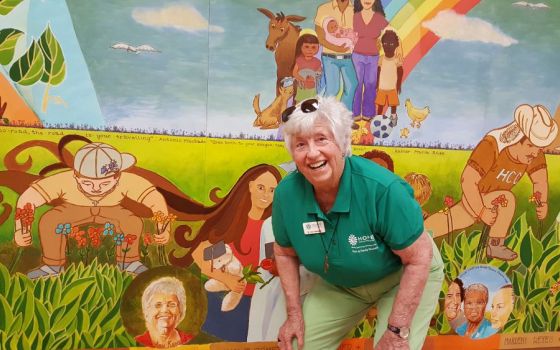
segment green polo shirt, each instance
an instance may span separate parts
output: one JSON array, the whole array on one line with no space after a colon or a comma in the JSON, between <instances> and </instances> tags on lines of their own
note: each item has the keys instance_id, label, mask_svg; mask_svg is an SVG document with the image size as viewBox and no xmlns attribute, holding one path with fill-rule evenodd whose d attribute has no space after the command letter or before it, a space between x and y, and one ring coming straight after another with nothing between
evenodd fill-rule
<instances>
[{"instance_id":1,"label":"green polo shirt","mask_svg":"<svg viewBox=\"0 0 560 350\"><path fill-rule=\"evenodd\" d=\"M424 232L423 219L420 207L414 198L412 188L401 178L375 163L361 157L354 156L346 158L337 196L330 213L323 213L315 199L312 185L298 172L291 173L282 180L275 191L272 218L273 230L276 241L281 247L294 247L301 262L308 270L318 274L331 284L347 287L355 287L376 281L402 268L402 261L391 250L401 250L411 245ZM328 251L328 271L324 273L325 252Z\"/></svg>"}]
</instances>

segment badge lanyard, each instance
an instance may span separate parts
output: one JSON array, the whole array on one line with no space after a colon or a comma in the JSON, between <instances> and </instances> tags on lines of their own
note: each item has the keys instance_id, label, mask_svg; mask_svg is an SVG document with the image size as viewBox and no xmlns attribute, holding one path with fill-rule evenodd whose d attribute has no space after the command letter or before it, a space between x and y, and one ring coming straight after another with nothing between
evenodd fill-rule
<instances>
[{"instance_id":1,"label":"badge lanyard","mask_svg":"<svg viewBox=\"0 0 560 350\"><path fill-rule=\"evenodd\" d=\"M334 240L336 234L339 221L340 218L340 214L337 214L337 218L331 238L329 242L328 246L326 246L323 238L324 234L320 234L321 242L325 252L323 268L324 268L324 273L328 273L329 265L328 256ZM319 222L317 214L314 214L317 223L317 227L319 227ZM325 232L326 234L326 229Z\"/></svg>"}]
</instances>

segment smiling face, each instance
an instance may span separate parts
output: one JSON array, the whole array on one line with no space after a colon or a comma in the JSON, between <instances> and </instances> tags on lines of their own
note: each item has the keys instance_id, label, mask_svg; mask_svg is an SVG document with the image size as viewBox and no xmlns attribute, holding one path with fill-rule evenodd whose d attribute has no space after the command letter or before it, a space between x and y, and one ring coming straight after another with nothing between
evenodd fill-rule
<instances>
[{"instance_id":1,"label":"smiling face","mask_svg":"<svg viewBox=\"0 0 560 350\"><path fill-rule=\"evenodd\" d=\"M268 171L257 177L254 181L249 181L249 190L251 198L251 205L255 207L263 210L269 207L272 202L275 189L278 183L276 179L273 174Z\"/></svg>"},{"instance_id":2,"label":"smiling face","mask_svg":"<svg viewBox=\"0 0 560 350\"><path fill-rule=\"evenodd\" d=\"M102 196L112 191L118 183L119 179L119 176L112 176L104 178L98 179L89 178L80 176L79 174L75 174L74 177L78 185L82 192L89 196Z\"/></svg>"},{"instance_id":3,"label":"smiling face","mask_svg":"<svg viewBox=\"0 0 560 350\"><path fill-rule=\"evenodd\" d=\"M493 328L498 329L503 327L507 321L513 309L514 304L513 289L511 288L501 288L495 295L492 302L491 309L491 322Z\"/></svg>"},{"instance_id":4,"label":"smiling face","mask_svg":"<svg viewBox=\"0 0 560 350\"><path fill-rule=\"evenodd\" d=\"M318 119L315 123L310 133L297 135L292 136L290 147L291 154L298 169L309 182L313 185L316 190L337 188L344 168L344 160L343 153L336 142L331 128L327 121Z\"/></svg>"},{"instance_id":5,"label":"smiling face","mask_svg":"<svg viewBox=\"0 0 560 350\"><path fill-rule=\"evenodd\" d=\"M176 295L166 293L156 292L151 299L148 308L148 312L146 322L150 324L152 329L157 329L158 333L167 334L170 330L175 329L179 322L180 314L179 302Z\"/></svg>"},{"instance_id":6,"label":"smiling face","mask_svg":"<svg viewBox=\"0 0 560 350\"><path fill-rule=\"evenodd\" d=\"M465 316L469 322L474 323L480 323L483 319L488 299L487 294L482 291L478 290L468 290L465 294L464 306L464 310Z\"/></svg>"},{"instance_id":7,"label":"smiling face","mask_svg":"<svg viewBox=\"0 0 560 350\"><path fill-rule=\"evenodd\" d=\"M458 315L460 310L461 300L461 291L460 286L456 283L451 283L448 290L447 294L445 296L444 307L445 305L445 314L448 320L454 320Z\"/></svg>"},{"instance_id":8,"label":"smiling face","mask_svg":"<svg viewBox=\"0 0 560 350\"><path fill-rule=\"evenodd\" d=\"M360 0L361 6L362 4L363 9L368 10L370 10L373 6L375 2L374 0Z\"/></svg>"}]
</instances>

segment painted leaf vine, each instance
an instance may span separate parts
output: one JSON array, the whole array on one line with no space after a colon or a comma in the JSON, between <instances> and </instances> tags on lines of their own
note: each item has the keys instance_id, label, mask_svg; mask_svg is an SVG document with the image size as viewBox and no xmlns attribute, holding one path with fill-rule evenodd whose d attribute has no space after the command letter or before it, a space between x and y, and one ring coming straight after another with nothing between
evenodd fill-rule
<instances>
[{"instance_id":1,"label":"painted leaf vine","mask_svg":"<svg viewBox=\"0 0 560 350\"><path fill-rule=\"evenodd\" d=\"M0 0L0 15L6 15L10 13L16 6L20 4L23 0Z\"/></svg>"},{"instance_id":2,"label":"painted leaf vine","mask_svg":"<svg viewBox=\"0 0 560 350\"><path fill-rule=\"evenodd\" d=\"M38 43L34 40L26 53L15 62L10 69L9 74L11 79L15 82L21 85L27 86L35 84L36 82L40 80L43 74L44 66L44 57Z\"/></svg>"},{"instance_id":3,"label":"painted leaf vine","mask_svg":"<svg viewBox=\"0 0 560 350\"><path fill-rule=\"evenodd\" d=\"M48 94L50 86L54 86L59 84L64 80L66 73L66 65L61 47L58 41L52 32L48 24L47 27L42 34L38 43L44 57L44 68L41 80L47 84L43 98L42 107L43 112L46 112L49 96Z\"/></svg>"},{"instance_id":4,"label":"painted leaf vine","mask_svg":"<svg viewBox=\"0 0 560 350\"><path fill-rule=\"evenodd\" d=\"M10 63L14 57L15 49L16 44L18 39L23 35L22 31L12 28L7 28L0 30L0 65L6 65Z\"/></svg>"}]
</instances>

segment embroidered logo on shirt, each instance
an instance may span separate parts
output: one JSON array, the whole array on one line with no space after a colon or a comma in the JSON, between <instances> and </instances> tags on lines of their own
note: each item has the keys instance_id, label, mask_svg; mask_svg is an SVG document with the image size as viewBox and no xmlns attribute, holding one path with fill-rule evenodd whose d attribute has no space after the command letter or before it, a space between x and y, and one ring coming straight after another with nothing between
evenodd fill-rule
<instances>
[{"instance_id":1,"label":"embroidered logo on shirt","mask_svg":"<svg viewBox=\"0 0 560 350\"><path fill-rule=\"evenodd\" d=\"M348 241L351 247L353 253L361 253L371 251L378 249L377 243L373 234L370 234L358 236L354 234L349 234Z\"/></svg>"}]
</instances>

